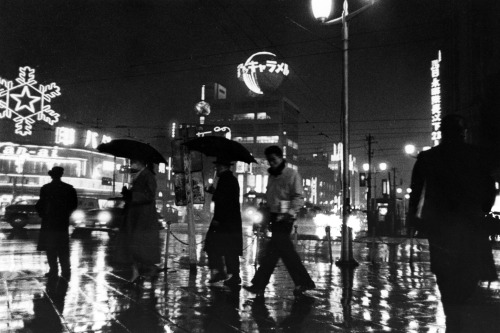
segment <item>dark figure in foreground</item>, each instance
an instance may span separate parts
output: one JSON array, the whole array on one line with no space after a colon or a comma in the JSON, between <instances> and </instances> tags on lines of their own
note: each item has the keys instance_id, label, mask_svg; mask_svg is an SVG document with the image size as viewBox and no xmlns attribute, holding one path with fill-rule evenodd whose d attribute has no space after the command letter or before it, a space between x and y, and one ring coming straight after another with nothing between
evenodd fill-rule
<instances>
[{"instance_id":1,"label":"dark figure in foreground","mask_svg":"<svg viewBox=\"0 0 500 333\"><path fill-rule=\"evenodd\" d=\"M266 287L279 259L281 258L292 278L296 287L293 294L300 295L303 291L314 289L315 285L302 263L300 258L295 249L290 237L294 222L298 211L303 204L303 194L302 181L298 172L286 166L286 162L283 158L282 150L277 146L271 146L265 149L266 158L270 166L268 170L269 176L266 195L267 207L270 212L270 224L269 228L272 233L271 239L264 250L262 261L252 281L252 285L244 287L247 290L258 295L262 295Z\"/></svg>"},{"instance_id":2,"label":"dark figure in foreground","mask_svg":"<svg viewBox=\"0 0 500 333\"><path fill-rule=\"evenodd\" d=\"M442 143L432 149L420 153L413 169L409 210L410 221L418 230L428 235L431 259L431 271L435 274L447 320L447 332L460 331L460 320L463 316L464 303L476 292L479 281L491 281L497 278L487 231L484 227L484 217L491 209L495 196L494 182L486 168L486 163L476 148L464 142L466 132L463 118L457 115L448 115L442 121Z\"/></svg>"},{"instance_id":3,"label":"dark figure in foreground","mask_svg":"<svg viewBox=\"0 0 500 333\"><path fill-rule=\"evenodd\" d=\"M209 267L212 272L212 276L208 283L215 283L226 279L227 277L224 267L224 259L227 272L231 277L223 283L227 286L235 287L241 284L239 258L242 254L243 248L242 222L239 199L239 185L237 180L230 170L231 162L220 158L214 162L219 179L215 190L212 199L214 203L214 214L205 241L205 250L208 257Z\"/></svg>"},{"instance_id":4,"label":"dark figure in foreground","mask_svg":"<svg viewBox=\"0 0 500 333\"><path fill-rule=\"evenodd\" d=\"M78 206L77 194L74 187L60 180L64 172L64 168L56 166L51 169L48 173L52 178L51 182L41 187L40 194L40 198L36 205L36 209L39 215L42 219L37 250L46 252L49 268L49 272L45 275L48 277L57 277L59 272L58 263L61 267L61 273L64 278L69 279L71 274L70 259L69 236L69 222L71 214Z\"/></svg>"},{"instance_id":5,"label":"dark figure in foreground","mask_svg":"<svg viewBox=\"0 0 500 333\"><path fill-rule=\"evenodd\" d=\"M129 190L125 186L122 192L126 203L124 211L124 222L120 229L118 237L126 241L119 244L118 255L117 261L128 263L132 264L132 274L130 282L130 286L140 286L147 276L151 281L155 281L159 273L159 269L156 265L161 261L159 227L155 200L157 185L155 176L152 170L146 166L146 161L137 160L131 159L131 166L132 182Z\"/></svg>"}]
</instances>

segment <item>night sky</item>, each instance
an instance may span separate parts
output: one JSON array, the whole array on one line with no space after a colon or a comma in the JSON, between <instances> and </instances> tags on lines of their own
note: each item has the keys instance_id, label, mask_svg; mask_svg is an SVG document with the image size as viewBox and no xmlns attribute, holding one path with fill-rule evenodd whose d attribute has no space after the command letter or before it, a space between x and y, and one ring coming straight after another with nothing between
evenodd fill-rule
<instances>
[{"instance_id":1,"label":"night sky","mask_svg":"<svg viewBox=\"0 0 500 333\"><path fill-rule=\"evenodd\" d=\"M55 82L61 87L62 95L51 102L54 110L62 114L62 120L76 123L83 127L98 127L119 137L130 136L153 144L165 152L169 150L166 138L169 120L195 121L193 106L200 99L200 86L208 82L218 82L227 87L229 97L246 96L247 88L236 78L236 67L256 51L272 51L290 66L291 74L279 89L300 108L301 133L300 154L331 151L332 143L340 141L341 51L340 27L320 25L312 16L308 0L156 0L120 1L100 0L44 1L0 0L0 77L9 80L16 79L20 65L35 68L38 82L44 84ZM447 39L450 13L445 1L427 0L377 0L374 6L353 20L350 25L350 100L352 152L360 162L367 162L366 135L374 136L374 162L386 161L408 185L413 159L404 156L403 147L409 141L420 146L430 145L430 64ZM362 1L349 1L351 12L359 7ZM339 3L333 16L338 16L341 9Z\"/></svg>"}]
</instances>

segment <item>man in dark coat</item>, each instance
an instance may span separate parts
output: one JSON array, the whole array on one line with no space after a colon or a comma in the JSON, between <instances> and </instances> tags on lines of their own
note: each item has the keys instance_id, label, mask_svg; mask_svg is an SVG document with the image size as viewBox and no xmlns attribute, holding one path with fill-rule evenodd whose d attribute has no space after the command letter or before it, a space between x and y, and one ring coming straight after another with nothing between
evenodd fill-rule
<instances>
[{"instance_id":1,"label":"man in dark coat","mask_svg":"<svg viewBox=\"0 0 500 333\"><path fill-rule=\"evenodd\" d=\"M241 285L239 261L239 256L241 256L243 251L242 226L239 197L239 185L237 180L230 170L231 162L222 158L218 158L214 163L216 168L218 179L217 185L212 198L214 205L214 214L205 241L205 250L207 253L209 263L209 267L212 271L212 278L207 282L212 283L224 280L227 278L223 265L223 259L225 260L226 270L232 276L223 283L230 287Z\"/></svg>"},{"instance_id":2,"label":"man in dark coat","mask_svg":"<svg viewBox=\"0 0 500 333\"><path fill-rule=\"evenodd\" d=\"M457 115L447 115L442 122L442 143L432 149L420 153L413 169L409 210L410 221L418 230L427 234L429 240L431 261L431 271L435 274L447 320L447 331L453 331L460 328L461 309L466 300L474 293L479 281L491 281L497 278L487 232L483 227L485 213L489 212L495 199L495 185L486 167L487 163L475 147L465 143L465 130L464 119Z\"/></svg>"},{"instance_id":3,"label":"man in dark coat","mask_svg":"<svg viewBox=\"0 0 500 333\"><path fill-rule=\"evenodd\" d=\"M46 252L49 267L49 271L45 276L53 277L58 275L58 260L61 267L62 276L69 279L71 273L70 266L69 239L69 222L72 212L76 209L78 204L76 191L72 186L60 180L64 172L64 168L56 166L51 169L48 173L52 179L50 183L43 186L40 191L40 198L36 205L36 209L39 215L42 219L38 244L38 250Z\"/></svg>"}]
</instances>

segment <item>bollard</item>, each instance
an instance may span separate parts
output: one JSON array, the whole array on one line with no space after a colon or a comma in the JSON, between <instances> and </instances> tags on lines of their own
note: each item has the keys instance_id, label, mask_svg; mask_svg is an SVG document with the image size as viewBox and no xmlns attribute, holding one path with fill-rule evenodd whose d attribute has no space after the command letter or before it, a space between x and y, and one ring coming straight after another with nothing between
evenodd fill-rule
<instances>
[{"instance_id":1,"label":"bollard","mask_svg":"<svg viewBox=\"0 0 500 333\"><path fill-rule=\"evenodd\" d=\"M298 231L297 233L298 226L296 225L294 225L294 230L295 228L294 235L294 246L297 247L298 237Z\"/></svg>"},{"instance_id":2,"label":"bollard","mask_svg":"<svg viewBox=\"0 0 500 333\"><path fill-rule=\"evenodd\" d=\"M326 226L325 229L326 234L328 242L329 252L330 259L330 263L333 264L332 243L331 245L331 236L330 232L331 228L330 226Z\"/></svg>"},{"instance_id":3,"label":"bollard","mask_svg":"<svg viewBox=\"0 0 500 333\"><path fill-rule=\"evenodd\" d=\"M256 232L255 231L256 237L256 242L254 258L254 268L257 268L258 262L258 257L260 249L260 242L264 240L263 239L261 229L263 227L259 226L258 225Z\"/></svg>"},{"instance_id":4,"label":"bollard","mask_svg":"<svg viewBox=\"0 0 500 333\"><path fill-rule=\"evenodd\" d=\"M168 261L169 247L170 231L171 221L167 221L167 230L166 239L165 252L165 256L164 267L163 269L166 275L168 269L167 265ZM166 283L166 278L165 281Z\"/></svg>"},{"instance_id":5,"label":"bollard","mask_svg":"<svg viewBox=\"0 0 500 333\"><path fill-rule=\"evenodd\" d=\"M412 264L413 264L413 254L414 248L413 250L414 240L414 235L413 228L410 228L410 246L409 263Z\"/></svg>"},{"instance_id":6,"label":"bollard","mask_svg":"<svg viewBox=\"0 0 500 333\"><path fill-rule=\"evenodd\" d=\"M372 242L370 252L370 261L374 264L376 263L375 258L376 251L375 250L375 240L376 230L376 226L373 226L372 231Z\"/></svg>"}]
</instances>

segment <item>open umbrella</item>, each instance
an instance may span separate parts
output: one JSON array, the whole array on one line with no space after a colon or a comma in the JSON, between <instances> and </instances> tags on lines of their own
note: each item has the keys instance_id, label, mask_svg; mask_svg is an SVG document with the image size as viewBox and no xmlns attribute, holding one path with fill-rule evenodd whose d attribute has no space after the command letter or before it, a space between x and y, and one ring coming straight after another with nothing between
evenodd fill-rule
<instances>
[{"instance_id":1,"label":"open umbrella","mask_svg":"<svg viewBox=\"0 0 500 333\"><path fill-rule=\"evenodd\" d=\"M137 159L144 160L147 162L158 164L163 163L167 164L167 162L163 156L153 147L149 144L134 140L126 139L116 139L106 143L100 144L97 148L98 152L107 153L117 157L121 157L131 159Z\"/></svg>"},{"instance_id":2,"label":"open umbrella","mask_svg":"<svg viewBox=\"0 0 500 333\"><path fill-rule=\"evenodd\" d=\"M182 144L187 146L189 150L193 150L198 151L208 156L223 158L232 161L240 161L248 163L258 163L255 159L245 147L238 142L218 136L205 136L190 140Z\"/></svg>"}]
</instances>

